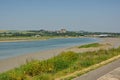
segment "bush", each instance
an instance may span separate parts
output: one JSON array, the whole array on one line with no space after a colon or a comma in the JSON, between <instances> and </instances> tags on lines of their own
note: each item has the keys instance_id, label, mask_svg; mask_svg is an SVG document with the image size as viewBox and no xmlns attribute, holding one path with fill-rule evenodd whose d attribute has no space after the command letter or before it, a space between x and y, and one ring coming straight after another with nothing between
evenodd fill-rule
<instances>
[{"instance_id":1,"label":"bush","mask_svg":"<svg viewBox=\"0 0 120 80\"><path fill-rule=\"evenodd\" d=\"M30 75L28 76L33 76L44 73L52 72L54 69L53 63L48 62L48 60L44 61L39 61L38 60L30 62L26 65L22 66L22 69L26 72L24 73Z\"/></svg>"},{"instance_id":2,"label":"bush","mask_svg":"<svg viewBox=\"0 0 120 80\"><path fill-rule=\"evenodd\" d=\"M78 59L78 54L77 54L73 52L62 52L62 53L55 57L49 60L53 63L55 71L55 72L58 71L68 68L73 62L74 64L74 61Z\"/></svg>"}]
</instances>

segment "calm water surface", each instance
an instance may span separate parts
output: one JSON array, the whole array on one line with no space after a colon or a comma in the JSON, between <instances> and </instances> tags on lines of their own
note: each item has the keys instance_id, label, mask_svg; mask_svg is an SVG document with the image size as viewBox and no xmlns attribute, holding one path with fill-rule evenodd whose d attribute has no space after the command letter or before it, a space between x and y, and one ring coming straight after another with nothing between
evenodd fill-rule
<instances>
[{"instance_id":1,"label":"calm water surface","mask_svg":"<svg viewBox=\"0 0 120 80\"><path fill-rule=\"evenodd\" d=\"M0 59L4 59L10 57L12 57L20 55L32 53L41 51L53 49L60 48L65 48L73 46L75 46L83 44L95 42L99 41L98 39L92 38L66 38L62 39L52 39L41 41L30 41L26 42L28 41L22 42L6 42L0 43Z\"/></svg>"}]
</instances>

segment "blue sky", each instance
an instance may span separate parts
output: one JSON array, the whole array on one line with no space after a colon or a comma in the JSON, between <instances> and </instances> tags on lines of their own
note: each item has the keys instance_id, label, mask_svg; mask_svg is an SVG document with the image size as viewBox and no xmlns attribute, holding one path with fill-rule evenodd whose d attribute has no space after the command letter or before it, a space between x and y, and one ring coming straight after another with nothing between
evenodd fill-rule
<instances>
[{"instance_id":1,"label":"blue sky","mask_svg":"<svg viewBox=\"0 0 120 80\"><path fill-rule=\"evenodd\" d=\"M4 29L11 30L30 30L32 29L37 30L42 29L51 30L55 30L59 29L64 28L68 30L75 30L80 31L78 30L93 31L112 32L120 32L120 0L0 0L0 30L6 30Z\"/></svg>"}]
</instances>

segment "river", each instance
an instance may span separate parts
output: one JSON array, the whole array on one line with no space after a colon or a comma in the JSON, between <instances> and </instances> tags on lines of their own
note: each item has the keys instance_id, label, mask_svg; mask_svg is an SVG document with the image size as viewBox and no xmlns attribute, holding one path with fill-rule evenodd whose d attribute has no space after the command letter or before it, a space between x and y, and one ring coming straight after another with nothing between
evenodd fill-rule
<instances>
[{"instance_id":1,"label":"river","mask_svg":"<svg viewBox=\"0 0 120 80\"><path fill-rule=\"evenodd\" d=\"M41 51L53 49L60 48L66 48L79 45L90 43L99 41L99 39L93 38L64 38L60 39L52 39L37 41L31 41L15 42L1 42L0 45L0 59L5 59L11 57L13 57L25 54L33 53Z\"/></svg>"}]
</instances>

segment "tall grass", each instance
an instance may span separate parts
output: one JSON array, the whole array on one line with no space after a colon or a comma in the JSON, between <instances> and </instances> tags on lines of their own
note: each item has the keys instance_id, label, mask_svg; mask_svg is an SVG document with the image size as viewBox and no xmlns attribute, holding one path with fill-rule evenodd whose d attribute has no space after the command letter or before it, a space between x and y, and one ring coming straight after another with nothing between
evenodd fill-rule
<instances>
[{"instance_id":1,"label":"tall grass","mask_svg":"<svg viewBox=\"0 0 120 80\"><path fill-rule=\"evenodd\" d=\"M23 65L18 68L8 71L4 73L0 74L0 80L52 80L56 78L57 77L59 77L73 72L79 70L81 70L90 66L96 64L113 57L114 56L120 55L120 47L116 49L112 48L114 49L105 50L101 50L90 52L79 53L71 52L63 52L57 56L54 57L50 59L41 61L37 60L34 60L30 62L28 62L24 65Z\"/></svg>"}]
</instances>

